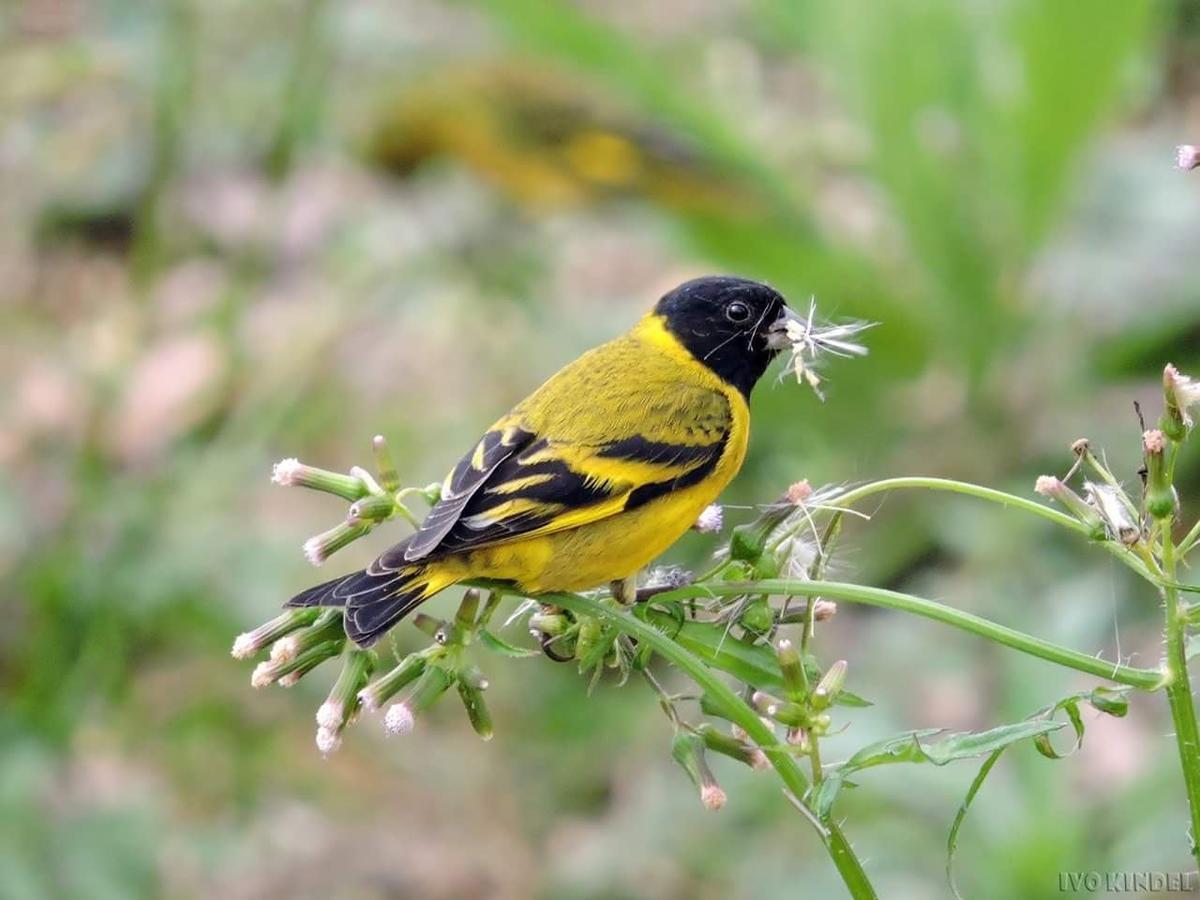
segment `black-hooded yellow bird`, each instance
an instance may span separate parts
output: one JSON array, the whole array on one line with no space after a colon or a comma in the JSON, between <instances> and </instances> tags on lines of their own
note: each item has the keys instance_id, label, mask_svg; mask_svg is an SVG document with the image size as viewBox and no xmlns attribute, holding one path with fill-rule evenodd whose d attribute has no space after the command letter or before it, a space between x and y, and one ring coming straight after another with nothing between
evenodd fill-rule
<instances>
[{"instance_id":1,"label":"black-hooded yellow bird","mask_svg":"<svg viewBox=\"0 0 1200 900\"><path fill-rule=\"evenodd\" d=\"M630 331L578 357L495 423L445 478L440 498L416 533L392 547L364 570L314 587L289 600L289 606L344 606L346 634L367 647L416 606L447 587L470 578L510 581L527 594L592 588L610 581L627 581L683 535L741 468L749 438L749 395L778 351L788 345L786 323L797 318L777 291L763 284L737 277L706 277L686 282L668 293Z\"/></svg>"}]
</instances>

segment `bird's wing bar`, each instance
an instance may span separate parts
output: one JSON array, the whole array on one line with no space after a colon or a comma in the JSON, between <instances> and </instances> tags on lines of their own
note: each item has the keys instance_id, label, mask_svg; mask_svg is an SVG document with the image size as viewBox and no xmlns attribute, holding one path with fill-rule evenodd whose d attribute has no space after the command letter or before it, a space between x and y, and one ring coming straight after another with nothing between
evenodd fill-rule
<instances>
[{"instance_id":1,"label":"bird's wing bar","mask_svg":"<svg viewBox=\"0 0 1200 900\"><path fill-rule=\"evenodd\" d=\"M437 524L438 542L421 553L425 555L460 552L578 527L641 505L667 493L699 482L713 470L725 449L725 434L704 444L677 444L632 437L597 446L581 446L536 439L518 453L510 453L459 503L453 521L441 517ZM383 570L397 568L414 558L401 545L385 553L374 566ZM440 503L430 515L430 519L442 507ZM428 519L417 538L429 527Z\"/></svg>"},{"instance_id":2,"label":"bird's wing bar","mask_svg":"<svg viewBox=\"0 0 1200 900\"><path fill-rule=\"evenodd\" d=\"M443 483L441 500L434 506L415 535L401 547L393 548L401 552L398 562L412 562L426 557L438 546L460 518L467 504L503 462L530 443L536 437L513 422L502 420L484 434L473 450L462 458Z\"/></svg>"}]
</instances>

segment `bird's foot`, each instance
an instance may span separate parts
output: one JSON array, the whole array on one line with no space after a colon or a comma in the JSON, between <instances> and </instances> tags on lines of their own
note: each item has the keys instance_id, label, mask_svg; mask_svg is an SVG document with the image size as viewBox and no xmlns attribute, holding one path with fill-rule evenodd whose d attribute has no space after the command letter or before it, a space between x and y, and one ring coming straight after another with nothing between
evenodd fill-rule
<instances>
[{"instance_id":1,"label":"bird's foot","mask_svg":"<svg viewBox=\"0 0 1200 900\"><path fill-rule=\"evenodd\" d=\"M618 602L624 606L630 606L637 602L637 579L636 574L622 579L611 581L610 588L612 595Z\"/></svg>"}]
</instances>

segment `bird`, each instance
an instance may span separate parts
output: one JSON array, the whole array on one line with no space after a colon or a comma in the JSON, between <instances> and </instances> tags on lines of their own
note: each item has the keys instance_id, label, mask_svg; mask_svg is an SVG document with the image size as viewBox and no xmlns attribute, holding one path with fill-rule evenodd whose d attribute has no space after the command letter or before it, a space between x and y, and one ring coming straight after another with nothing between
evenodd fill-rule
<instances>
[{"instance_id":1,"label":"bird","mask_svg":"<svg viewBox=\"0 0 1200 900\"><path fill-rule=\"evenodd\" d=\"M789 346L788 325L799 320L778 291L752 279L723 275L692 279L667 292L629 331L577 357L494 423L445 477L438 500L415 532L387 550L365 569L307 589L287 602L288 607L342 607L346 636L366 648L422 603L458 582L480 579L510 583L527 596L613 585L617 598L630 601L637 574L679 539L738 473L748 449L751 392L779 352Z\"/></svg>"}]
</instances>

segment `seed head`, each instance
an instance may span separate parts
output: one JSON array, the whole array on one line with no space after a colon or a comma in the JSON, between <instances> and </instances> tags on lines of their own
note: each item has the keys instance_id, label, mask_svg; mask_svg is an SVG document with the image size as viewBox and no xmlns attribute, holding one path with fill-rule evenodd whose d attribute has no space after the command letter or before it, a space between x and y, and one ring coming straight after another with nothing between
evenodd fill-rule
<instances>
[{"instance_id":1,"label":"seed head","mask_svg":"<svg viewBox=\"0 0 1200 900\"><path fill-rule=\"evenodd\" d=\"M1187 430L1195 424L1191 414L1191 409L1200 405L1200 381L1181 374L1174 365L1167 365L1164 370L1163 377L1164 390L1166 397L1167 413Z\"/></svg>"},{"instance_id":2,"label":"seed head","mask_svg":"<svg viewBox=\"0 0 1200 900\"><path fill-rule=\"evenodd\" d=\"M1128 546L1136 545L1141 535L1141 529L1135 521L1129 506L1115 487L1085 481L1085 492L1088 501L1098 512L1109 536Z\"/></svg>"}]
</instances>

